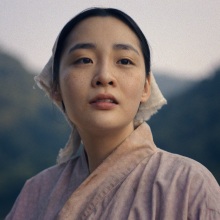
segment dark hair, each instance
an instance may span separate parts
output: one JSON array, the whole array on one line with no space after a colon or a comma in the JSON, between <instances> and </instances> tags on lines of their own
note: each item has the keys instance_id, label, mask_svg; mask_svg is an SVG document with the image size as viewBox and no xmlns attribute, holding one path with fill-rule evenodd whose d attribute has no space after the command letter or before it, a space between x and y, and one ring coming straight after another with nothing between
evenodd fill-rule
<instances>
[{"instance_id":1,"label":"dark hair","mask_svg":"<svg viewBox=\"0 0 220 220\"><path fill-rule=\"evenodd\" d=\"M120 20L124 23L128 25L133 32L135 33L139 40L141 45L141 48L144 58L146 74L148 76L149 74L151 65L150 60L150 51L148 43L143 33L139 27L136 23L130 16L123 12L117 9L111 8L90 8L88 9L83 11L70 20L63 28L58 38L57 43L56 50L54 55L53 70L53 90L56 90L58 85L59 85L59 71L60 61L65 42L68 36L75 26L83 20L87 19L86 18L98 16L103 17L111 16L116 18Z\"/></svg>"}]
</instances>

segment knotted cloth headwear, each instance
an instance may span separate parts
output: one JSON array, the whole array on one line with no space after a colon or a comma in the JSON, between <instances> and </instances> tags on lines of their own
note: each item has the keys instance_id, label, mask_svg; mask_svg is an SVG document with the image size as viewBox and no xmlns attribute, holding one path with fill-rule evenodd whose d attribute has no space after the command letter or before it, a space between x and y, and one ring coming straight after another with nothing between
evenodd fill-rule
<instances>
[{"instance_id":1,"label":"knotted cloth headwear","mask_svg":"<svg viewBox=\"0 0 220 220\"><path fill-rule=\"evenodd\" d=\"M48 62L45 66L40 74L34 77L35 80L38 86L45 91L47 95L51 98L65 116L70 125L72 129L69 139L65 147L59 151L59 154L57 160L58 164L63 163L69 160L77 151L81 143L81 139L79 134L74 124L70 120L67 114L63 110L62 101L59 101L53 97L53 78L54 70L53 72L54 62L54 58L57 48L57 43L60 39L60 35L59 35L53 47L52 55ZM156 113L161 107L167 103L166 99L165 99L160 90L156 82L152 72L150 72L149 76L150 78L151 94L147 102L140 104L138 111L134 119L134 126L138 125L145 121L149 120L152 115ZM65 25L62 30L62 32L65 28Z\"/></svg>"}]
</instances>

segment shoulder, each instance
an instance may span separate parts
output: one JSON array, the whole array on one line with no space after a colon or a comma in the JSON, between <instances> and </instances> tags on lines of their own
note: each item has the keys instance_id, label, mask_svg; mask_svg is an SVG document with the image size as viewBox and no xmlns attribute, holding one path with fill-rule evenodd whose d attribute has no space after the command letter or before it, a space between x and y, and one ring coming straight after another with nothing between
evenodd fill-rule
<instances>
[{"instance_id":1,"label":"shoulder","mask_svg":"<svg viewBox=\"0 0 220 220\"><path fill-rule=\"evenodd\" d=\"M64 163L55 165L46 169L42 171L36 175L27 180L23 189L28 188L33 188L37 189L42 188L42 190L46 191L56 184L60 179L64 179L73 172L78 161L78 158L74 158L74 159L68 161Z\"/></svg>"},{"instance_id":2,"label":"shoulder","mask_svg":"<svg viewBox=\"0 0 220 220\"><path fill-rule=\"evenodd\" d=\"M210 171L204 166L200 163L190 158L186 157L176 154L170 153L166 151L159 149L158 150L155 154L154 154L149 162L150 163L154 166L158 176L158 178L165 179L168 181L178 180L182 181L187 182L190 184L194 182L200 182L208 186L212 185L213 187L219 191L219 186L217 182ZM210 188L209 186L207 189Z\"/></svg>"},{"instance_id":3,"label":"shoulder","mask_svg":"<svg viewBox=\"0 0 220 220\"><path fill-rule=\"evenodd\" d=\"M55 181L62 173L68 165L68 163L63 163L65 164L57 165L59 164L50 167L46 169L43 170L37 174L26 181L26 184L34 183L35 182L43 182L48 180L46 179L51 179L51 181Z\"/></svg>"},{"instance_id":4,"label":"shoulder","mask_svg":"<svg viewBox=\"0 0 220 220\"><path fill-rule=\"evenodd\" d=\"M48 194L54 187L59 180L59 179L63 179L62 178L69 169L73 169L71 167L71 163L69 160L69 162L59 165L55 165L44 170L32 177L26 181L19 196L20 199L21 197L23 201L24 200L28 199L30 194L32 194L33 195L31 199L32 201L37 200L38 200L44 196L42 195Z\"/></svg>"},{"instance_id":5,"label":"shoulder","mask_svg":"<svg viewBox=\"0 0 220 220\"><path fill-rule=\"evenodd\" d=\"M189 213L193 213L194 217L200 214L198 212L214 213L220 215L220 188L217 182L211 173L208 169L198 162L194 160L180 155L174 154L159 149L151 158L149 162L146 167L149 165L154 172L154 183L167 197L167 193L174 198L181 198L189 207Z\"/></svg>"},{"instance_id":6,"label":"shoulder","mask_svg":"<svg viewBox=\"0 0 220 220\"><path fill-rule=\"evenodd\" d=\"M56 165L46 169L31 178L27 180L20 193L11 211L6 219L32 219L33 216L38 216L42 210L46 207L50 197L54 194L54 189L59 189L58 193L62 193L62 190L65 191L68 182L72 172L76 164L77 160L69 160L69 161L60 165Z\"/></svg>"},{"instance_id":7,"label":"shoulder","mask_svg":"<svg viewBox=\"0 0 220 220\"><path fill-rule=\"evenodd\" d=\"M157 153L154 154L152 158L153 161L158 162L160 163L160 167L163 171L165 173L170 175L167 176L171 176L173 175L188 178L200 178L201 180L205 180L210 181L218 185L217 182L211 173L205 166L198 162L190 158L176 154L170 153L166 151L159 149L158 149Z\"/></svg>"},{"instance_id":8,"label":"shoulder","mask_svg":"<svg viewBox=\"0 0 220 220\"><path fill-rule=\"evenodd\" d=\"M84 171L86 170L85 165L86 161L84 153L83 148L80 148L77 152L72 158L67 161L60 164L57 164L42 171L28 180L27 180L25 185L29 185L34 184L38 185L38 183L40 183L39 185L42 185L45 189L45 185L41 184L44 183L51 185L49 183L54 184L60 179L66 179L67 177L72 175L73 171L81 170Z\"/></svg>"}]
</instances>

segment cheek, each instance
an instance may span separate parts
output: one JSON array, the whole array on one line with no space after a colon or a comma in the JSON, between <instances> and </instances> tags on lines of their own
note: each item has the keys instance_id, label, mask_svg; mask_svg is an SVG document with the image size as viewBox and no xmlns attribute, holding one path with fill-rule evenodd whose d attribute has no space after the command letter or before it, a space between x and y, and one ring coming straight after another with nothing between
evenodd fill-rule
<instances>
[{"instance_id":1,"label":"cheek","mask_svg":"<svg viewBox=\"0 0 220 220\"><path fill-rule=\"evenodd\" d=\"M70 108L72 108L72 106L76 106L76 103L80 101L85 95L87 84L88 83L83 77L79 77L73 74L65 73L60 77L60 86L63 102L64 100L65 107Z\"/></svg>"},{"instance_id":2,"label":"cheek","mask_svg":"<svg viewBox=\"0 0 220 220\"><path fill-rule=\"evenodd\" d=\"M128 114L133 118L136 114L140 105L141 100L144 88L144 78L140 80L139 78L137 79L132 78L134 79L127 81L125 81L123 91L124 89L125 99L126 105L124 111Z\"/></svg>"},{"instance_id":3,"label":"cheek","mask_svg":"<svg viewBox=\"0 0 220 220\"><path fill-rule=\"evenodd\" d=\"M74 91L79 92L81 91L80 87L81 88L86 86L88 82L86 80L85 74L79 74L73 73L70 71L65 71L67 72L63 72L60 76L60 81L61 91L65 92L66 93L70 92L72 93Z\"/></svg>"},{"instance_id":4,"label":"cheek","mask_svg":"<svg viewBox=\"0 0 220 220\"><path fill-rule=\"evenodd\" d=\"M85 96L84 91L84 87L78 80L74 79L71 78L61 82L61 92L63 101L65 106L66 114L67 114L69 119L72 123L77 124L77 117L78 119L84 107L82 101Z\"/></svg>"},{"instance_id":5,"label":"cheek","mask_svg":"<svg viewBox=\"0 0 220 220\"><path fill-rule=\"evenodd\" d=\"M130 101L135 102L139 103L141 100L142 95L144 90L145 80L145 78L143 77L135 77L125 80L123 85L124 87L124 91L126 91L126 94Z\"/></svg>"}]
</instances>

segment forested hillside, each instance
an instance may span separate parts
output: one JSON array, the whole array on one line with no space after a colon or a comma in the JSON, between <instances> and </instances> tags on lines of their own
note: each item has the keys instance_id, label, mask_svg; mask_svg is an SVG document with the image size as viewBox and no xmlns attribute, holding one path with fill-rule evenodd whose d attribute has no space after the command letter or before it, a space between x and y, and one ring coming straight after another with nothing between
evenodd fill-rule
<instances>
[{"instance_id":1,"label":"forested hillside","mask_svg":"<svg viewBox=\"0 0 220 220\"><path fill-rule=\"evenodd\" d=\"M155 142L159 147L169 151L190 157L198 161L203 164L214 174L220 184L220 100L219 96L220 92L220 68L213 73L211 78L202 81L186 92L170 100L167 105L161 110L159 114L154 117L150 120L150 124L153 131Z\"/></svg>"},{"instance_id":2,"label":"forested hillside","mask_svg":"<svg viewBox=\"0 0 220 220\"><path fill-rule=\"evenodd\" d=\"M69 133L66 123L46 96L38 89L34 82L33 77L23 66L21 63L14 58L3 53L0 53L0 138L0 220L9 210L26 179L32 176L46 167L55 164L57 153L60 148L64 146Z\"/></svg>"},{"instance_id":3,"label":"forested hillside","mask_svg":"<svg viewBox=\"0 0 220 220\"><path fill-rule=\"evenodd\" d=\"M43 169L56 163L55 162L58 150L65 145L69 134L69 129L66 122L47 97L36 86L33 79L33 74L30 74L18 60L0 51L0 160L0 220L9 211L26 179L34 175ZM208 167L220 182L220 120L219 114L220 110L219 94L220 74L218 69L214 77L201 82L193 86L183 94L176 96L171 96L170 90L174 94L180 94L179 88L184 91L182 87L183 83L188 84L188 82L182 82L178 85L178 80L175 80L175 87L169 90L169 95L167 89L163 88L164 92L170 96L168 105L159 113L150 120L156 144L161 148L174 152L189 156L199 161ZM163 83L167 85L171 83L163 80L158 80L159 84Z\"/></svg>"}]
</instances>

